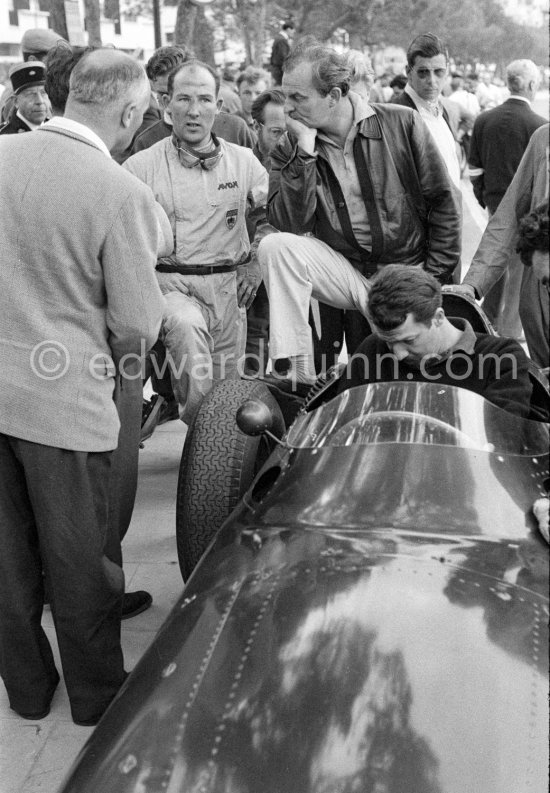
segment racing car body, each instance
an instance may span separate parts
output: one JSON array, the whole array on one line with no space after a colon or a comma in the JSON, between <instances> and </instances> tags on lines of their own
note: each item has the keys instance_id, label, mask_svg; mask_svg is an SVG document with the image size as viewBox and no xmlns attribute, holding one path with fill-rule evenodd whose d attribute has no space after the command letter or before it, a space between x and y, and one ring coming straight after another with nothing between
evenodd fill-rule
<instances>
[{"instance_id":1,"label":"racing car body","mask_svg":"<svg viewBox=\"0 0 550 793\"><path fill-rule=\"evenodd\" d=\"M548 425L511 416L470 391L434 384L394 383L352 388L294 421L198 564L166 623L89 739L62 788L62 793L478 793L540 793L548 782L548 553L532 512L532 504L546 491L548 474Z\"/></svg>"}]
</instances>

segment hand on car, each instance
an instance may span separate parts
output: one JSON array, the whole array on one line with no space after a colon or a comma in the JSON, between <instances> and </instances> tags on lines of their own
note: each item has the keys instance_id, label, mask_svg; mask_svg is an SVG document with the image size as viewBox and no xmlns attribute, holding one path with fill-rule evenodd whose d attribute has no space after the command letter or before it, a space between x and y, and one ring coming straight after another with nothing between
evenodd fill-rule
<instances>
[{"instance_id":1,"label":"hand on car","mask_svg":"<svg viewBox=\"0 0 550 793\"><path fill-rule=\"evenodd\" d=\"M237 268L237 288L238 306L247 309L250 307L256 295L257 290L262 280L261 268L258 262L252 261L242 265Z\"/></svg>"}]
</instances>

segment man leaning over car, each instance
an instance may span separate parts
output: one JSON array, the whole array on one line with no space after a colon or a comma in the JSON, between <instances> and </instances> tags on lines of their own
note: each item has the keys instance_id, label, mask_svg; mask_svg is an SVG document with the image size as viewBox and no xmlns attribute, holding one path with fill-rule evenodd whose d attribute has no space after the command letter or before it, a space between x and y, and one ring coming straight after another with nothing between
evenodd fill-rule
<instances>
[{"instance_id":1,"label":"man leaning over car","mask_svg":"<svg viewBox=\"0 0 550 793\"><path fill-rule=\"evenodd\" d=\"M529 416L532 387L528 371L530 362L520 346L515 340L475 332L465 319L447 318L442 307L441 286L432 275L420 269L399 265L388 265L372 279L367 309L374 335L367 337L352 357L341 381L340 390L367 383L392 381L422 381L445 385L453 385L473 391L502 409L523 417Z\"/></svg>"}]
</instances>

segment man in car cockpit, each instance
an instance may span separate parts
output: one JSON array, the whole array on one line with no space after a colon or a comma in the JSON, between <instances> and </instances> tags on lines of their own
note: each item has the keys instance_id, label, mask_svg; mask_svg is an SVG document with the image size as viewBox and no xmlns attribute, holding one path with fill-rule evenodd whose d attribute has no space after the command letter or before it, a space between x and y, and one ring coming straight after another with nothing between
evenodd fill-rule
<instances>
[{"instance_id":1,"label":"man in car cockpit","mask_svg":"<svg viewBox=\"0 0 550 793\"><path fill-rule=\"evenodd\" d=\"M351 358L341 380L340 390L367 383L394 381L418 381L457 386L476 392L497 406L522 417L529 416L532 387L529 375L529 360L520 345L514 340L476 332L465 319L447 317L442 307L441 287L437 280L423 269L398 264L384 266L371 281L368 299L368 319L375 333L364 340Z\"/></svg>"}]
</instances>

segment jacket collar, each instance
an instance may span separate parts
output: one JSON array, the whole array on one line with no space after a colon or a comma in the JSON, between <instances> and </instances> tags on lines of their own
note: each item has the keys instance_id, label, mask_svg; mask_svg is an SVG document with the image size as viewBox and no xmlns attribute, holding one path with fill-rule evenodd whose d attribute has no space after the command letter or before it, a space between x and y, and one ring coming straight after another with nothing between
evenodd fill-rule
<instances>
[{"instance_id":1,"label":"jacket collar","mask_svg":"<svg viewBox=\"0 0 550 793\"><path fill-rule=\"evenodd\" d=\"M358 126L358 130L360 134L367 138L375 138L380 139L382 136L377 114L373 107L354 91L349 91L349 97L354 109L354 121Z\"/></svg>"}]
</instances>

